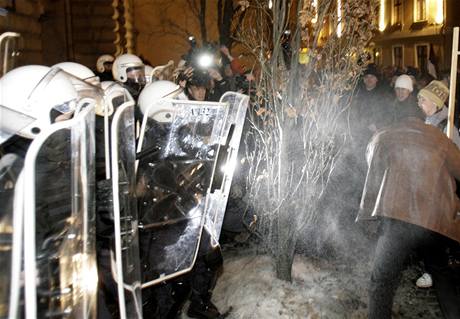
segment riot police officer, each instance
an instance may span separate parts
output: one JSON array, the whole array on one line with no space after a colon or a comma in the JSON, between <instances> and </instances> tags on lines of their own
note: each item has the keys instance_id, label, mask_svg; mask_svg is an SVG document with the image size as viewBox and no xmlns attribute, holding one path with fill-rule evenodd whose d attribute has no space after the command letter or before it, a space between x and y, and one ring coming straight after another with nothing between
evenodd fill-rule
<instances>
[{"instance_id":1,"label":"riot police officer","mask_svg":"<svg viewBox=\"0 0 460 319\"><path fill-rule=\"evenodd\" d=\"M141 59L137 56L132 54L123 54L118 56L113 63L112 70L113 77L115 81L119 82L122 86L126 88L133 98L137 101L139 95L143 88L146 84L144 64Z\"/></svg>"},{"instance_id":2,"label":"riot police officer","mask_svg":"<svg viewBox=\"0 0 460 319\"><path fill-rule=\"evenodd\" d=\"M77 140L83 137L70 134L73 126L84 130L85 123L91 123L91 101L85 100L88 107L85 111L77 92L66 74L61 69L35 65L16 68L0 79L0 104L2 119L0 127L1 137L0 160L8 173L4 177L9 179L8 183L0 182L10 190L14 188L14 219L21 218L26 215L30 220L24 224L24 248L21 247L22 239L22 223L16 223L13 229L12 252L16 249L17 253L12 255L10 302L8 307L9 317L19 317L23 310L19 308L19 304L24 304L26 315L41 317L50 315L75 314L79 308L73 297L81 298L86 292L85 300L92 300L88 291L84 292L78 288L84 284L74 282L76 271L89 275L91 266L91 245L85 246L85 251L90 254L81 262L67 258L71 254L81 257L81 251L71 249L69 245L77 245L78 237L83 230L74 222L82 221L81 216L71 207L77 207L72 202L73 194L80 195L81 187L85 187L78 179L78 173L72 176L72 164L82 160L77 155L79 147L72 149L72 145L78 144ZM20 294L19 275L22 263L25 268L25 302L19 302ZM17 158L25 158L25 168L19 167ZM72 189L71 179L79 183L77 188ZM88 210L83 208L79 211L89 217ZM81 112L76 120L74 114L78 109ZM19 179L15 178L13 172L21 174ZM93 313L92 306L88 306L88 313ZM85 224L85 229L91 230L90 224ZM14 185L15 179L24 181ZM22 262L22 250L24 254L24 262ZM73 266L68 268L69 260ZM91 158L90 151L86 160ZM85 144L90 142L83 138ZM85 174L89 171L79 171ZM90 178L85 180L91 182Z\"/></svg>"}]
</instances>

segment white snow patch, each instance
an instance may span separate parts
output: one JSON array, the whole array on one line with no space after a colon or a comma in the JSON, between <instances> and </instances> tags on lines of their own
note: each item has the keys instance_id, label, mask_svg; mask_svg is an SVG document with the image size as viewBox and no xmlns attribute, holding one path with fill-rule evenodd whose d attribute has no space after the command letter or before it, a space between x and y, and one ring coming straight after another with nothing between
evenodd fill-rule
<instances>
[{"instance_id":1,"label":"white snow patch","mask_svg":"<svg viewBox=\"0 0 460 319\"><path fill-rule=\"evenodd\" d=\"M262 255L226 256L223 274L219 279L213 295L213 300L221 312L225 312L231 306L232 310L228 318L250 319L255 318L366 318L366 279L368 274L356 275L354 271L345 268L337 269L325 262L314 261L302 256L296 256L294 261L292 274L293 278L292 283L282 281L276 278L275 271L270 257Z\"/></svg>"}]
</instances>

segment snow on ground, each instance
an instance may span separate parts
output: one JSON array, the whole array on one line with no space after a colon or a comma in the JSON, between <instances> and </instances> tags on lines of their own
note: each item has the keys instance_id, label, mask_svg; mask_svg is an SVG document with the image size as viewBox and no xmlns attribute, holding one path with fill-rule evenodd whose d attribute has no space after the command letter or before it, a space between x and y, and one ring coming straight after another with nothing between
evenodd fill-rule
<instances>
[{"instance_id":1,"label":"snow on ground","mask_svg":"<svg viewBox=\"0 0 460 319\"><path fill-rule=\"evenodd\" d=\"M365 286L360 285L362 274L355 274L352 270L334 266L320 261L313 261L303 256L296 256L293 267L293 283L284 282L275 278L275 273L270 257L262 255L236 255L226 257L223 275L219 278L213 299L220 310L224 311L231 306L233 309L229 318L351 318L365 318Z\"/></svg>"},{"instance_id":2,"label":"snow on ground","mask_svg":"<svg viewBox=\"0 0 460 319\"><path fill-rule=\"evenodd\" d=\"M265 255L258 255L251 251L226 251L224 255L224 270L217 283L212 299L222 313L231 307L232 310L227 318L243 319L258 318L367 318L367 287L369 275L370 264L364 260L349 266L345 266L336 261L314 259L299 255L296 256L293 267L293 282L289 283L276 279L273 265L270 258ZM415 288L414 281L420 273L420 269L413 265L404 273L401 285L396 295L394 309L394 318L442 318L433 290L423 290Z\"/></svg>"}]
</instances>

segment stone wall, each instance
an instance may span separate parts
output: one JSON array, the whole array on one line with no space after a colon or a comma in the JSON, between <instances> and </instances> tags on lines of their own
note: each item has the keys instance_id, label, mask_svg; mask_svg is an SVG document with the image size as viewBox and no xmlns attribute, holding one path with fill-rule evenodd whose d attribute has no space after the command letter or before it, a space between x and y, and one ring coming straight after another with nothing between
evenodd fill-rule
<instances>
[{"instance_id":1,"label":"stone wall","mask_svg":"<svg viewBox=\"0 0 460 319\"><path fill-rule=\"evenodd\" d=\"M37 64L51 65L65 61L75 61L94 69L97 57L102 54L115 54L115 35L113 30L115 25L111 17L113 16L112 0L16 0L14 7L7 8L6 16L0 16L0 32L11 31L20 33L22 37L22 51L16 65Z\"/></svg>"},{"instance_id":2,"label":"stone wall","mask_svg":"<svg viewBox=\"0 0 460 319\"><path fill-rule=\"evenodd\" d=\"M22 45L22 50L17 62L18 65L29 64L44 64L42 53L42 41L41 37L42 31L42 27L40 21L40 17L44 9L38 1L16 1L15 7L6 7L6 11L4 16L0 16L0 33L11 31L20 33L22 37L21 43Z\"/></svg>"}]
</instances>

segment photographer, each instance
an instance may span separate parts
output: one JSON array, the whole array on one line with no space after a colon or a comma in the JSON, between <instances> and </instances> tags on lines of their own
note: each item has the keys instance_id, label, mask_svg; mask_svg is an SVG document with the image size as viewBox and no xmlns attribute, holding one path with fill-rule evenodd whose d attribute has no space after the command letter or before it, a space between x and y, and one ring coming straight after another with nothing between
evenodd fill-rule
<instances>
[{"instance_id":1,"label":"photographer","mask_svg":"<svg viewBox=\"0 0 460 319\"><path fill-rule=\"evenodd\" d=\"M226 92L232 90L231 81L225 76L221 66L221 62L219 58L219 53L213 45L207 43L200 48L196 47L196 42L192 42L189 38L192 47L187 54L183 56L183 62L178 64L183 66L177 71L178 75L177 82L182 86L186 88L186 93L190 99L195 100L219 101L220 97ZM197 91L196 96L190 92L193 90ZM203 94L204 90L207 93Z\"/></svg>"}]
</instances>

